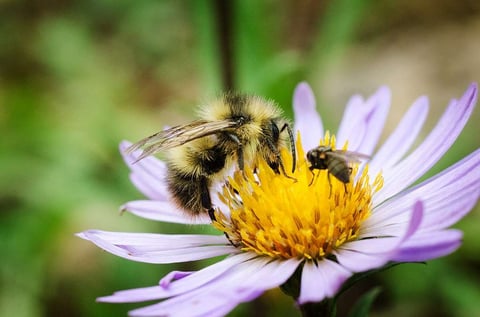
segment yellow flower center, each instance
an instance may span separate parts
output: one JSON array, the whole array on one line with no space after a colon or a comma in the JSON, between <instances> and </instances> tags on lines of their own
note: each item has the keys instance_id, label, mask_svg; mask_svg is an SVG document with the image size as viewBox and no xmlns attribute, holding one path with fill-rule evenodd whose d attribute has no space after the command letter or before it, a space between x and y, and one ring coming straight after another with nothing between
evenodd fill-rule
<instances>
[{"instance_id":1,"label":"yellow flower center","mask_svg":"<svg viewBox=\"0 0 480 317\"><path fill-rule=\"evenodd\" d=\"M216 220L213 224L216 228L226 233L232 243L245 251L252 251L258 254L278 258L320 259L329 255L333 250L346 242L357 239L362 222L370 216L372 195L382 187L383 179L380 174L370 183L367 166L358 174L358 165L348 164L351 169L350 182L344 183L337 178L327 169L310 169L311 164L306 160L299 136L297 142L298 159L295 172L287 176L275 173L264 161L260 160L255 171L245 169L244 173L237 171L220 194L220 199L230 208L230 216L216 210ZM319 145L328 146L335 152L335 138L327 133ZM292 166L292 157L288 151L282 151L282 159L285 166Z\"/></svg>"}]
</instances>

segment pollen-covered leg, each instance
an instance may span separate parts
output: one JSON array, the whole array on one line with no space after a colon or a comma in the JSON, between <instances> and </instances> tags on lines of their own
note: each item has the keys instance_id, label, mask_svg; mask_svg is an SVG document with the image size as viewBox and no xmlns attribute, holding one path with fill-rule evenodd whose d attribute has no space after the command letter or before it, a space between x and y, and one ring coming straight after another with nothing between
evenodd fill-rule
<instances>
[{"instance_id":1,"label":"pollen-covered leg","mask_svg":"<svg viewBox=\"0 0 480 317\"><path fill-rule=\"evenodd\" d=\"M270 150L273 154L273 159L266 157L265 159L267 163L273 171L277 174L282 174L286 177L293 180L297 180L293 177L289 176L286 172L281 156L280 152L274 145L269 142L266 143L269 145Z\"/></svg>"}]
</instances>

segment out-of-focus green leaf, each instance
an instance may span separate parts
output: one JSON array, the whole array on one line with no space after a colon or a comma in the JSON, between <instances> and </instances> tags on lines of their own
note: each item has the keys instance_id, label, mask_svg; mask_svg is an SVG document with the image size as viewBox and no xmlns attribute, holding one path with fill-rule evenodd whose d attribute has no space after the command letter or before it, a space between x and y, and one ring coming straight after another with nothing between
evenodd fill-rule
<instances>
[{"instance_id":1,"label":"out-of-focus green leaf","mask_svg":"<svg viewBox=\"0 0 480 317\"><path fill-rule=\"evenodd\" d=\"M350 313L349 313L348 317L365 317L369 316L370 310L373 303L379 294L381 290L379 287L376 287L366 293L362 296L360 298L355 304L352 308Z\"/></svg>"},{"instance_id":2,"label":"out-of-focus green leaf","mask_svg":"<svg viewBox=\"0 0 480 317\"><path fill-rule=\"evenodd\" d=\"M233 47L233 57L235 68L234 72L235 76L234 81L234 85L238 90L251 93L256 93L262 95L265 91L264 83L261 80L268 60L272 55L271 41L269 41L269 36L272 36L274 30L270 29L271 25L268 24L268 19L272 17L268 13L268 3L250 0L244 1L233 1L233 28L234 32Z\"/></svg>"},{"instance_id":3,"label":"out-of-focus green leaf","mask_svg":"<svg viewBox=\"0 0 480 317\"><path fill-rule=\"evenodd\" d=\"M321 21L317 25L318 27L317 38L314 42L315 44L309 57L308 65L315 65L319 70L324 69L327 65L340 57L346 46L350 44L360 21L367 18L368 9L371 4L371 0L339 0L329 2ZM321 77L321 73L316 75Z\"/></svg>"},{"instance_id":4,"label":"out-of-focus green leaf","mask_svg":"<svg viewBox=\"0 0 480 317\"><path fill-rule=\"evenodd\" d=\"M196 39L197 51L198 49L197 59L201 72L201 77L205 79L202 80L203 92L206 96L217 94L222 90L222 79L220 51L221 49L219 42L219 32L215 14L214 1L210 0L206 0L202 1L195 1L191 3L192 9L191 13L193 20L193 25L197 35Z\"/></svg>"}]
</instances>

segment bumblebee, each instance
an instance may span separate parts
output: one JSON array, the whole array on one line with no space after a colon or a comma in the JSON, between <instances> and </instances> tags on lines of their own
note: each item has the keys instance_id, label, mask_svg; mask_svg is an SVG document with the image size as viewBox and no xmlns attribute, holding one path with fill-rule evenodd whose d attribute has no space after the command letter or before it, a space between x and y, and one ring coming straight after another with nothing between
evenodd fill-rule
<instances>
[{"instance_id":1,"label":"bumblebee","mask_svg":"<svg viewBox=\"0 0 480 317\"><path fill-rule=\"evenodd\" d=\"M254 169L255 161L259 158L263 158L275 172L286 174L280 155L280 149L289 147L293 157L292 173L295 169L295 148L293 134L288 121L283 118L280 110L274 102L259 97L233 93L227 93L211 103L200 108L200 119L186 124L172 127L154 134L141 140L127 148L126 152L130 153L138 149L143 149L143 153L139 156L138 161L150 155L160 152L164 153L167 166L167 184L173 199L180 208L193 215L209 212L210 218L215 219L209 190L216 182L224 182L231 171L235 167L243 171L246 165Z\"/></svg>"},{"instance_id":2,"label":"bumblebee","mask_svg":"<svg viewBox=\"0 0 480 317\"><path fill-rule=\"evenodd\" d=\"M307 159L311 165L309 168L312 173L314 169L327 170L329 174L328 175L332 174L335 177L345 185L350 182L350 178L352 170L349 163L359 163L363 159L368 159L369 156L360 153L342 150L334 150L328 146L319 146L307 152Z\"/></svg>"}]
</instances>

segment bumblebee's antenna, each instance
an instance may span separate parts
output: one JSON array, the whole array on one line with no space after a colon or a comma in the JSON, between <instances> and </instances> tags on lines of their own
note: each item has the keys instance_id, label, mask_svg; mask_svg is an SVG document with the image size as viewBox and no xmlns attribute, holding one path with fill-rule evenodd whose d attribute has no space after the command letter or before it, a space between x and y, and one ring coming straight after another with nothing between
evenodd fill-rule
<instances>
[{"instance_id":1,"label":"bumblebee's antenna","mask_svg":"<svg viewBox=\"0 0 480 317\"><path fill-rule=\"evenodd\" d=\"M283 127L282 126L281 131L282 133L286 128L289 135L290 146L292 157L292 173L294 173L296 168L296 153L295 142L293 132L288 123L285 123Z\"/></svg>"}]
</instances>

